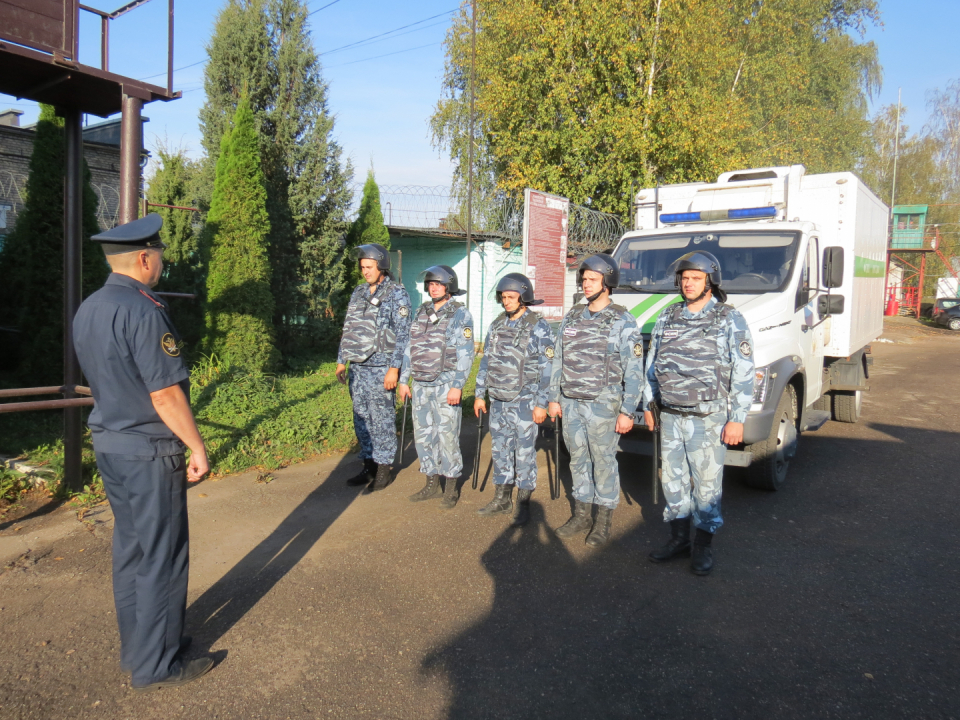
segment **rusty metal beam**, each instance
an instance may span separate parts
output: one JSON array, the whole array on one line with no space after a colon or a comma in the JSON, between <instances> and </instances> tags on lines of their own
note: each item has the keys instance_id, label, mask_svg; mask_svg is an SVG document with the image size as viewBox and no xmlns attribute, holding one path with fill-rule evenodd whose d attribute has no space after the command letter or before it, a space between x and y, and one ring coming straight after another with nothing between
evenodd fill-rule
<instances>
[{"instance_id":1,"label":"rusty metal beam","mask_svg":"<svg viewBox=\"0 0 960 720\"><path fill-rule=\"evenodd\" d=\"M83 163L82 114L78 107L64 109L65 167L64 200L63 312L63 352L65 400L44 401L65 404L51 407L63 407L64 441L64 482L68 488L78 490L82 488L81 462L82 442L82 419L80 405L68 401L78 399L73 389L81 382L81 369L74 349L73 336L73 320L81 302L82 232L82 213L83 193L82 170Z\"/></svg>"},{"instance_id":2,"label":"rusty metal beam","mask_svg":"<svg viewBox=\"0 0 960 720\"><path fill-rule=\"evenodd\" d=\"M37 395L58 394L63 394L70 391L80 395L90 396L91 392L90 387L75 385L73 386L47 386L30 388L8 389L4 389L0 390L0 398L9 397L17 397Z\"/></svg>"},{"instance_id":3,"label":"rusty metal beam","mask_svg":"<svg viewBox=\"0 0 960 720\"><path fill-rule=\"evenodd\" d=\"M93 398L75 398L71 399L63 399L14 403L0 403L0 414L7 413L56 409L64 409L64 414L73 413L80 415L80 408L86 406L92 406L94 402ZM80 477L79 467L71 471L77 473L77 481ZM66 437L65 440L65 469L67 460L66 453Z\"/></svg>"},{"instance_id":4,"label":"rusty metal beam","mask_svg":"<svg viewBox=\"0 0 960 720\"><path fill-rule=\"evenodd\" d=\"M124 93L121 126L119 225L126 224L137 219L141 176L140 157L142 149L142 121L141 116L142 100Z\"/></svg>"}]
</instances>

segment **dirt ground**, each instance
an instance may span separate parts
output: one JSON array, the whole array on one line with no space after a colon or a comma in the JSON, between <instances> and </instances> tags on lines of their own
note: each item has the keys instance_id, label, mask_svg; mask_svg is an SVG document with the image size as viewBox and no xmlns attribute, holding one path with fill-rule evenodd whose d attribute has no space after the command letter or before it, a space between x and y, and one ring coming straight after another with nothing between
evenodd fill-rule
<instances>
[{"instance_id":1,"label":"dirt ground","mask_svg":"<svg viewBox=\"0 0 960 720\"><path fill-rule=\"evenodd\" d=\"M568 500L549 501L545 452L530 526L510 531L505 518L483 519L473 512L493 497L489 481L481 493L466 485L457 509L444 513L435 501L411 505L406 498L423 484L412 450L397 481L384 492L364 496L343 483L359 466L354 456L327 458L281 470L266 484L250 473L196 485L189 490L192 554L187 630L194 638L191 655L212 653L219 663L208 676L181 689L136 696L118 665L118 637L112 612L109 507L97 508L80 522L69 507L0 523L0 615L4 651L0 657L0 718L531 718L958 717L958 533L951 492L960 459L960 336L895 317L874 349L875 363L858 425L833 423L803 436L786 485L777 494L750 490L731 473L725 480L724 525L715 542L716 569L708 579L692 576L685 560L655 567L645 555L666 537L661 508L653 505L647 459L620 456L624 498L614 517L615 539L606 549L590 550L580 537L564 544L550 532L570 514ZM476 427L464 423L466 469L471 470ZM484 440L481 471L488 468L489 440Z\"/></svg>"}]
</instances>

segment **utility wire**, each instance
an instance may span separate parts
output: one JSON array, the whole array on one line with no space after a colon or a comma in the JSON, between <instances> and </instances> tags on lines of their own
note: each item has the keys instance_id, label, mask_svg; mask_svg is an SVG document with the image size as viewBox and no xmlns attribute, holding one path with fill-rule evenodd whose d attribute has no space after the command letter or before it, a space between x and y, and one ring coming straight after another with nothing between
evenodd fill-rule
<instances>
[{"instance_id":1,"label":"utility wire","mask_svg":"<svg viewBox=\"0 0 960 720\"><path fill-rule=\"evenodd\" d=\"M399 37L426 29L446 24L448 20L444 19L437 22L407 30L404 32L398 32L394 35L378 39L369 39L366 41L359 41L351 47L346 49L357 49L381 42L392 40ZM337 49L321 53L325 56L339 51L341 49Z\"/></svg>"},{"instance_id":2,"label":"utility wire","mask_svg":"<svg viewBox=\"0 0 960 720\"><path fill-rule=\"evenodd\" d=\"M178 72L182 70L202 64L207 62L207 58L202 60L198 61L179 68L175 68L173 72ZM146 80L167 75L166 71L142 78L139 80Z\"/></svg>"},{"instance_id":3,"label":"utility wire","mask_svg":"<svg viewBox=\"0 0 960 720\"><path fill-rule=\"evenodd\" d=\"M459 7L454 9L444 12L385 32L326 51L317 54L321 56L356 46L387 35L404 30L429 21L458 11Z\"/></svg>"},{"instance_id":4,"label":"utility wire","mask_svg":"<svg viewBox=\"0 0 960 720\"><path fill-rule=\"evenodd\" d=\"M332 1L315 10L308 13L307 17L308 17L327 8L341 1L339 0L332 0Z\"/></svg>"},{"instance_id":5,"label":"utility wire","mask_svg":"<svg viewBox=\"0 0 960 720\"><path fill-rule=\"evenodd\" d=\"M336 65L326 66L326 69L336 68L377 59L385 57L408 52L428 47L430 47L443 44L440 41L419 46L366 58L365 58Z\"/></svg>"}]
</instances>

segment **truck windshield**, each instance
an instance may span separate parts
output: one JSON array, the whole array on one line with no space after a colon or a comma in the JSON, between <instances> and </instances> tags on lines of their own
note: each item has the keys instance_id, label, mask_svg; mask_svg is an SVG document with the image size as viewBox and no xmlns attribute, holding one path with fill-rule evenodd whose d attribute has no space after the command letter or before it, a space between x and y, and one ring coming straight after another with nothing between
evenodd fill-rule
<instances>
[{"instance_id":1,"label":"truck windshield","mask_svg":"<svg viewBox=\"0 0 960 720\"><path fill-rule=\"evenodd\" d=\"M781 291L789 281L799 241L799 233L793 232L739 232L687 233L630 238L621 243L614 255L620 267L621 285L641 292L660 293L677 292L671 266L681 255L698 250L712 253L720 262L724 289L729 293L752 294Z\"/></svg>"}]
</instances>

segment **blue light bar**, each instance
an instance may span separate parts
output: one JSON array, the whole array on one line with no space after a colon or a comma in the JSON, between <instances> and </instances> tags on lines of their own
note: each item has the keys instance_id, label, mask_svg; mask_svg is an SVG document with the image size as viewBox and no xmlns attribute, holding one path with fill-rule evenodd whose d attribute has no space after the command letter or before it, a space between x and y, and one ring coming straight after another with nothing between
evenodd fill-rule
<instances>
[{"instance_id":1,"label":"blue light bar","mask_svg":"<svg viewBox=\"0 0 960 720\"><path fill-rule=\"evenodd\" d=\"M727 210L709 210L696 212L665 214L660 215L660 222L667 224L702 222L724 220L738 220L776 217L777 209L774 205L766 207L733 209Z\"/></svg>"}]
</instances>

